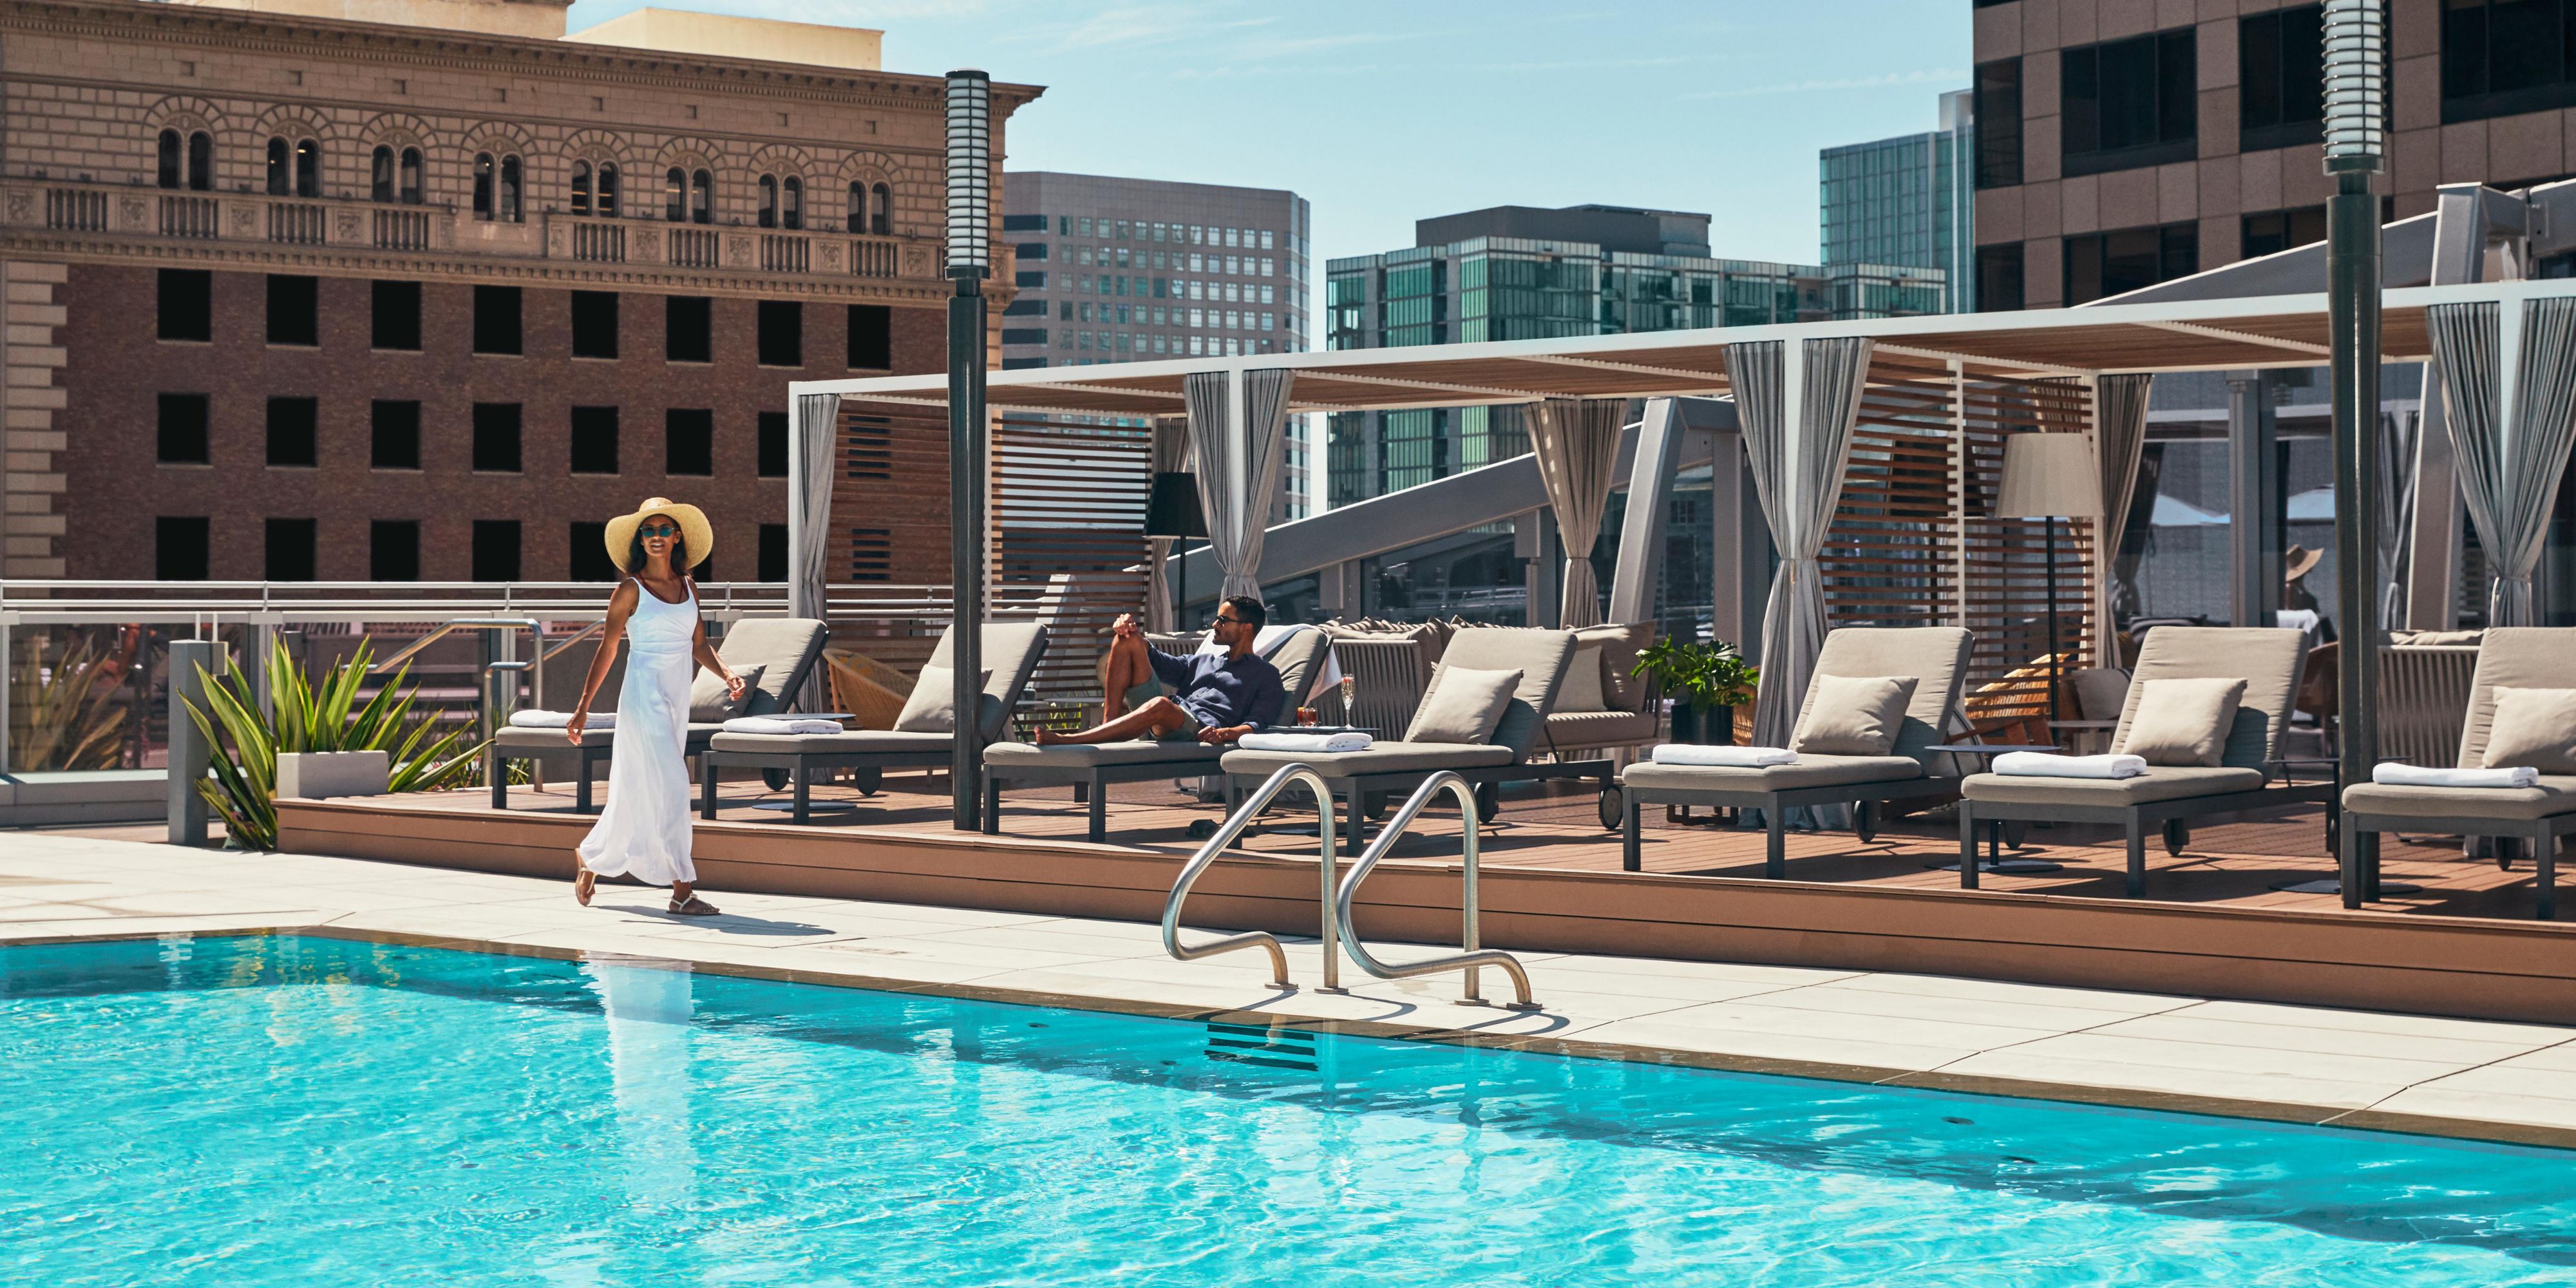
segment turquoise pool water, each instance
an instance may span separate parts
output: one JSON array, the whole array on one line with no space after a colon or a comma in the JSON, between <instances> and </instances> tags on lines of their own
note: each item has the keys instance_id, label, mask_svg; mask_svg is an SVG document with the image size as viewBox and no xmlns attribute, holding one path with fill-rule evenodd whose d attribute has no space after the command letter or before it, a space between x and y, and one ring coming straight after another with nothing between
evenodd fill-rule
<instances>
[{"instance_id":1,"label":"turquoise pool water","mask_svg":"<svg viewBox=\"0 0 2576 1288\"><path fill-rule=\"evenodd\" d=\"M58 1284L1245 1284L2479 1285L2576 1283L2576 1157L2547 1151L1112 1016L730 978L610 962L571 963L321 939L246 937L0 949L0 1282Z\"/></svg>"}]
</instances>

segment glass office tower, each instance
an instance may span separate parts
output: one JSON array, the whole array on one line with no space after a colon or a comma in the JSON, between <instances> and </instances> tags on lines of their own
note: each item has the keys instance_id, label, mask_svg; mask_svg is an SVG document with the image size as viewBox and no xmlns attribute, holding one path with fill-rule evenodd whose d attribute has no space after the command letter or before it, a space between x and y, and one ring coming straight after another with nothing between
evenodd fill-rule
<instances>
[{"instance_id":1,"label":"glass office tower","mask_svg":"<svg viewBox=\"0 0 2576 1288\"><path fill-rule=\"evenodd\" d=\"M1973 312L1974 253L1971 92L1944 93L1940 101L1940 130L1827 149L1820 153L1822 257L1826 266L1899 265L1942 270L1950 291L1943 312Z\"/></svg>"}]
</instances>

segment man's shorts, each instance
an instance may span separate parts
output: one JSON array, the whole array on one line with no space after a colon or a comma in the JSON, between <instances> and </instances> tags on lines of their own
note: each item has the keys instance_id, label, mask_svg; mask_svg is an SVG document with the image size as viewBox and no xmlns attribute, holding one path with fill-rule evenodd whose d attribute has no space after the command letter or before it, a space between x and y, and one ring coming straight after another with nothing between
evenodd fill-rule
<instances>
[{"instance_id":1,"label":"man's shorts","mask_svg":"<svg viewBox=\"0 0 2576 1288\"><path fill-rule=\"evenodd\" d=\"M1158 736L1157 741L1182 742L1196 743L1199 734L1206 726L1202 720L1184 709L1182 724L1172 731Z\"/></svg>"}]
</instances>

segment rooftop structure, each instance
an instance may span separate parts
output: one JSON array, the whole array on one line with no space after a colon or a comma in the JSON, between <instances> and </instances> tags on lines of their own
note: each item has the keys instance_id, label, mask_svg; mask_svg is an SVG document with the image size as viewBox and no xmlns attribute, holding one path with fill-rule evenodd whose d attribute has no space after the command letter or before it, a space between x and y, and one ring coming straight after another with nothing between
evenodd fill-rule
<instances>
[{"instance_id":1,"label":"rooftop structure","mask_svg":"<svg viewBox=\"0 0 2576 1288\"><path fill-rule=\"evenodd\" d=\"M1954 91L1940 96L1938 130L1824 149L1821 154L1821 252L1824 265L1883 264L1940 269L1944 276L1947 311L1972 311L1974 194L1970 164L1973 135L1970 91Z\"/></svg>"}]
</instances>

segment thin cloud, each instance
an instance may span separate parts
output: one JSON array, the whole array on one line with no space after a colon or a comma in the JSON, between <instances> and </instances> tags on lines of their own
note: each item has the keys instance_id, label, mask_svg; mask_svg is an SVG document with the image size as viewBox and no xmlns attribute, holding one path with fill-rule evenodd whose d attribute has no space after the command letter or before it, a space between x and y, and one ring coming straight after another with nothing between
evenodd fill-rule
<instances>
[{"instance_id":1,"label":"thin cloud","mask_svg":"<svg viewBox=\"0 0 2576 1288\"><path fill-rule=\"evenodd\" d=\"M1884 87L1936 82L1954 82L1964 79L1966 73L1953 69L1935 69L1910 72L1890 73L1875 77L1820 79L1788 84L1734 89L1701 91L1675 96L1680 101L1721 99Z\"/></svg>"}]
</instances>

